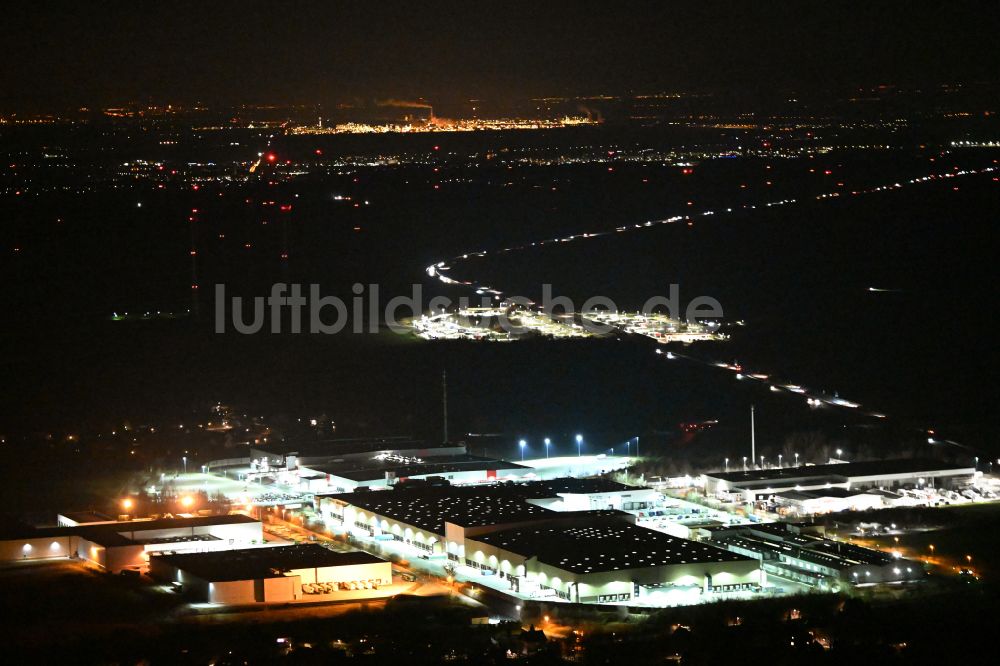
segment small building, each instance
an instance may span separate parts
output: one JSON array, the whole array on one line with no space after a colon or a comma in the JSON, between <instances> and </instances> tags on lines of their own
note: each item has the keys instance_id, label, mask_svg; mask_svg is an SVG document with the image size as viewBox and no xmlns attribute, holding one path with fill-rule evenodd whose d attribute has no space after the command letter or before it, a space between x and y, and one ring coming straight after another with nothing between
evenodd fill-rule
<instances>
[{"instance_id":1,"label":"small building","mask_svg":"<svg viewBox=\"0 0 1000 666\"><path fill-rule=\"evenodd\" d=\"M791 490L779 493L774 496L775 501L789 512L800 515L815 515L848 511L862 511L885 508L886 504L884 495L877 491L851 490L844 488L835 487L821 490L804 491Z\"/></svg>"},{"instance_id":2,"label":"small building","mask_svg":"<svg viewBox=\"0 0 1000 666\"><path fill-rule=\"evenodd\" d=\"M325 590L336 588L346 593L358 590L374 590L392 583L391 563L364 552L335 552L316 544L295 545L233 550L223 552L155 554L150 558L150 573L155 579L181 585L185 593L203 602L238 605L242 604L287 602L303 599L313 586L323 585Z\"/></svg>"},{"instance_id":3,"label":"small building","mask_svg":"<svg viewBox=\"0 0 1000 666\"><path fill-rule=\"evenodd\" d=\"M101 512L93 511L79 511L73 512L61 513L57 515L57 525L61 527L73 527L88 524L96 524L116 522L114 518Z\"/></svg>"}]
</instances>

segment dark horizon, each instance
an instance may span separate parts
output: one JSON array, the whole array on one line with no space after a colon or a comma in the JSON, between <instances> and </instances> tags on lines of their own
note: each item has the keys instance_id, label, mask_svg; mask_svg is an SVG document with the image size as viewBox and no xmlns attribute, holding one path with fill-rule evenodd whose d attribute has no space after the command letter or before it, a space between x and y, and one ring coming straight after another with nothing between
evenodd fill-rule
<instances>
[{"instance_id":1,"label":"dark horizon","mask_svg":"<svg viewBox=\"0 0 1000 666\"><path fill-rule=\"evenodd\" d=\"M969 1L934 5L890 2L861 7L802 5L797 12L785 5L760 8L730 2L609 5L578 4L563 8L510 4L426 7L398 4L358 7L278 7L255 3L131 5L95 11L93 5L59 7L22 4L6 9L7 65L0 74L0 107L13 111L61 109L148 100L189 104L198 100L214 105L332 103L393 97L426 97L445 102L475 98L498 100L555 95L576 96L683 90L716 90L741 95L765 97L781 90L811 91L884 84L911 87L998 81L1000 57L991 40L1000 30L1000 12L995 3Z\"/></svg>"}]
</instances>

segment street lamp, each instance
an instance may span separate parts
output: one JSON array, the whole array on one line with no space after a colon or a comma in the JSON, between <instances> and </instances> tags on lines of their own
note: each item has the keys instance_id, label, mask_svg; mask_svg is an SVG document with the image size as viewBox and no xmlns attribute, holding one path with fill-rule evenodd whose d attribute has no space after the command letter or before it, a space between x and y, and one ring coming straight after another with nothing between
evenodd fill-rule
<instances>
[{"instance_id":1,"label":"street lamp","mask_svg":"<svg viewBox=\"0 0 1000 666\"><path fill-rule=\"evenodd\" d=\"M842 456L842 449L838 448L836 451L838 458Z\"/></svg>"},{"instance_id":2,"label":"street lamp","mask_svg":"<svg viewBox=\"0 0 1000 666\"><path fill-rule=\"evenodd\" d=\"M779 453L778 456L778 466L780 469L781 465L782 459L782 454Z\"/></svg>"},{"instance_id":3,"label":"street lamp","mask_svg":"<svg viewBox=\"0 0 1000 666\"><path fill-rule=\"evenodd\" d=\"M122 508L127 512L131 510L134 504L132 498L124 498L121 503Z\"/></svg>"},{"instance_id":4,"label":"street lamp","mask_svg":"<svg viewBox=\"0 0 1000 666\"><path fill-rule=\"evenodd\" d=\"M551 442L550 438L546 437L544 440L546 454L546 458L549 458L549 449Z\"/></svg>"},{"instance_id":5,"label":"street lamp","mask_svg":"<svg viewBox=\"0 0 1000 666\"><path fill-rule=\"evenodd\" d=\"M725 471L728 472L729 458L725 458Z\"/></svg>"},{"instance_id":6,"label":"street lamp","mask_svg":"<svg viewBox=\"0 0 1000 666\"><path fill-rule=\"evenodd\" d=\"M798 465L799 455L798 453L794 453L795 461L795 466L797 467Z\"/></svg>"},{"instance_id":7,"label":"street lamp","mask_svg":"<svg viewBox=\"0 0 1000 666\"><path fill-rule=\"evenodd\" d=\"M639 457L640 453L639 452L639 436L635 436L636 446L636 457Z\"/></svg>"},{"instance_id":8,"label":"street lamp","mask_svg":"<svg viewBox=\"0 0 1000 666\"><path fill-rule=\"evenodd\" d=\"M183 468L185 475L187 472L187 458L186 456L182 456Z\"/></svg>"},{"instance_id":9,"label":"street lamp","mask_svg":"<svg viewBox=\"0 0 1000 666\"><path fill-rule=\"evenodd\" d=\"M761 458L761 468L762 470L765 469L765 456L762 455L760 458Z\"/></svg>"},{"instance_id":10,"label":"street lamp","mask_svg":"<svg viewBox=\"0 0 1000 666\"><path fill-rule=\"evenodd\" d=\"M743 470L746 471L747 471L747 456L743 456Z\"/></svg>"},{"instance_id":11,"label":"street lamp","mask_svg":"<svg viewBox=\"0 0 1000 666\"><path fill-rule=\"evenodd\" d=\"M527 442L523 439L522 438L519 442L520 453L522 462L524 461L524 457L525 449Z\"/></svg>"},{"instance_id":12,"label":"street lamp","mask_svg":"<svg viewBox=\"0 0 1000 666\"><path fill-rule=\"evenodd\" d=\"M575 438L576 440L578 451L578 458L579 456L580 458L582 449L581 449L583 438L581 434L577 434Z\"/></svg>"}]
</instances>

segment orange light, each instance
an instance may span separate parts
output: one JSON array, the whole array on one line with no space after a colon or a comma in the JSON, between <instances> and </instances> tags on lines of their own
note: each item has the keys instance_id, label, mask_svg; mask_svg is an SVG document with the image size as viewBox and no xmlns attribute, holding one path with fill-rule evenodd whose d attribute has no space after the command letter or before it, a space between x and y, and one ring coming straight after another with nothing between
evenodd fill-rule
<instances>
[{"instance_id":1,"label":"orange light","mask_svg":"<svg viewBox=\"0 0 1000 666\"><path fill-rule=\"evenodd\" d=\"M134 505L132 498L126 498L122 500L121 505L123 509L128 510L132 509Z\"/></svg>"},{"instance_id":2,"label":"orange light","mask_svg":"<svg viewBox=\"0 0 1000 666\"><path fill-rule=\"evenodd\" d=\"M186 508L190 508L194 503L194 498L188 495L182 497L180 501L182 505Z\"/></svg>"}]
</instances>

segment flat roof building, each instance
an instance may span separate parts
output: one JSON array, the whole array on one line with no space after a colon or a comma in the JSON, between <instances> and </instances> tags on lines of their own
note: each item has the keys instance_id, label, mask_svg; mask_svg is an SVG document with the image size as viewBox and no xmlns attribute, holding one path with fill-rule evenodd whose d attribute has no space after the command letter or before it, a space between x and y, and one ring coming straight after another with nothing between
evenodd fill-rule
<instances>
[{"instance_id":1,"label":"flat roof building","mask_svg":"<svg viewBox=\"0 0 1000 666\"><path fill-rule=\"evenodd\" d=\"M823 528L819 525L783 523L765 523L723 527L705 531L709 542L737 553L760 560L763 570L769 574L827 590L842 584L898 583L918 580L924 577L923 567L919 563L903 559L896 554L879 551L825 538Z\"/></svg>"},{"instance_id":2,"label":"flat roof building","mask_svg":"<svg viewBox=\"0 0 1000 666\"><path fill-rule=\"evenodd\" d=\"M758 562L739 554L635 525L627 515L604 512L600 515L571 514L565 519L492 532L467 537L464 545L466 565L491 571L509 581L512 589L521 593L538 591L571 601L604 603L634 601L668 604L699 600L710 594L760 588L763 580Z\"/></svg>"},{"instance_id":3,"label":"flat roof building","mask_svg":"<svg viewBox=\"0 0 1000 666\"><path fill-rule=\"evenodd\" d=\"M759 497L772 495L784 492L837 488L855 490L873 488L891 489L906 485L949 486L973 476L976 470L971 466L954 465L931 459L890 459L884 460L773 468L764 470L752 469L744 471L716 472L705 475L706 493L742 493L747 502L753 502Z\"/></svg>"},{"instance_id":4,"label":"flat roof building","mask_svg":"<svg viewBox=\"0 0 1000 666\"><path fill-rule=\"evenodd\" d=\"M323 588L322 597L316 596L317 600L333 600L339 596L357 598L357 594L348 594L362 590L374 590L392 583L391 563L364 552L335 552L315 543L213 552L177 554L155 554L150 559L150 573L157 579L182 585L186 593L200 600L211 603L240 604L285 602L311 598L314 588Z\"/></svg>"},{"instance_id":5,"label":"flat roof building","mask_svg":"<svg viewBox=\"0 0 1000 666\"><path fill-rule=\"evenodd\" d=\"M241 514L88 523L72 526L41 528L21 526L15 530L9 529L0 538L0 561L73 557L90 562L113 573L126 569L140 570L146 567L150 553L165 550L176 551L193 550L197 551L224 550L263 544L262 524L257 520Z\"/></svg>"}]
</instances>

